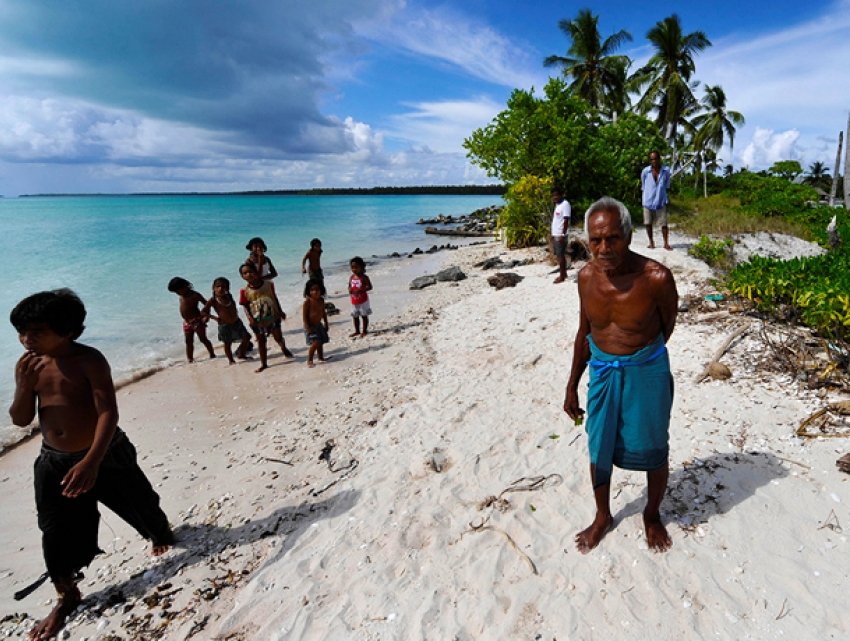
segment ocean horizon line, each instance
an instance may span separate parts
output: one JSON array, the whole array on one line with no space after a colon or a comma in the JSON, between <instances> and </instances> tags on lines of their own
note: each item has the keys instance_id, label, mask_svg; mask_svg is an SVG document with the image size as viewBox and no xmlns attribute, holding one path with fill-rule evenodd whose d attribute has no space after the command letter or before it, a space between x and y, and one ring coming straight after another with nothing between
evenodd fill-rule
<instances>
[{"instance_id":1,"label":"ocean horizon line","mask_svg":"<svg viewBox=\"0 0 850 641\"><path fill-rule=\"evenodd\" d=\"M412 186L398 187L382 186L363 188L324 188L302 189L258 190L211 192L142 192L120 193L61 193L21 194L14 198L43 198L124 197L165 197L232 196L325 196L348 195L378 196L383 195L502 195L507 192L504 184L494 184L492 185L454 185Z\"/></svg>"}]
</instances>

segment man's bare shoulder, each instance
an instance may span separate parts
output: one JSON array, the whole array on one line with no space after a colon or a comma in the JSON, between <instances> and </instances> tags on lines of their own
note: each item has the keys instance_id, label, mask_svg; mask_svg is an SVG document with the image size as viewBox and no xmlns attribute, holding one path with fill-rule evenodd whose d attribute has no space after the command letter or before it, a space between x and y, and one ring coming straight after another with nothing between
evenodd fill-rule
<instances>
[{"instance_id":1,"label":"man's bare shoulder","mask_svg":"<svg viewBox=\"0 0 850 641\"><path fill-rule=\"evenodd\" d=\"M645 260L645 264L643 270L646 275L653 283L661 286L673 283L674 279L673 275L670 269L661 263L653 259L645 257L641 257Z\"/></svg>"}]
</instances>

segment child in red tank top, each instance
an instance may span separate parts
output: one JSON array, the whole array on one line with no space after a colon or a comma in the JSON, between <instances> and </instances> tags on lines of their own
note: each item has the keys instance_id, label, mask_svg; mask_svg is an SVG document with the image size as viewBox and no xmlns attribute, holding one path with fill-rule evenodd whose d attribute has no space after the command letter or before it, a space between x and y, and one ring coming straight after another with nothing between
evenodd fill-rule
<instances>
[{"instance_id":1,"label":"child in red tank top","mask_svg":"<svg viewBox=\"0 0 850 641\"><path fill-rule=\"evenodd\" d=\"M372 312L369 303L368 292L372 290L372 284L365 272L365 263L361 257L357 256L350 261L351 273L349 280L348 291L351 296L352 310L352 315L355 331L349 336L353 338L358 336L365 337L368 332L368 317ZM360 328L360 318L363 319L362 334Z\"/></svg>"}]
</instances>

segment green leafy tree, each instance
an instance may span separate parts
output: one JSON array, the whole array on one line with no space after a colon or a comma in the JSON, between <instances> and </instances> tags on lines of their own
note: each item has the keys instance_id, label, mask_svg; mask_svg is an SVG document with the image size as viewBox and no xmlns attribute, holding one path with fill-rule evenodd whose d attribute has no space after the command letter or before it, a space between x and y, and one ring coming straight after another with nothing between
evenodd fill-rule
<instances>
[{"instance_id":1,"label":"green leafy tree","mask_svg":"<svg viewBox=\"0 0 850 641\"><path fill-rule=\"evenodd\" d=\"M630 112L625 114L616 121L602 126L594 143L597 156L605 159L608 182L603 186L605 191L595 196L610 195L624 202L632 212L641 211L641 192L640 177L642 169L646 166L651 152L657 149L663 156L667 151L667 145L656 125L644 116Z\"/></svg>"},{"instance_id":2,"label":"green leafy tree","mask_svg":"<svg viewBox=\"0 0 850 641\"><path fill-rule=\"evenodd\" d=\"M598 15L593 15L590 9L581 9L574 20L561 20L558 26L571 41L567 57L552 55L547 57L543 63L545 67L560 66L564 78L573 78L568 90L581 97L591 106L597 109L613 112L614 120L623 110L628 98L625 89L626 71L631 63L629 57L613 54L623 43L632 40L631 34L623 29L602 41L598 28Z\"/></svg>"},{"instance_id":3,"label":"green leafy tree","mask_svg":"<svg viewBox=\"0 0 850 641\"><path fill-rule=\"evenodd\" d=\"M544 98L535 97L532 92L515 89L507 103L507 108L497 115L490 124L473 132L463 143L471 162L483 168L489 176L496 177L509 185L528 175L549 179L563 188L565 197L572 203L587 201L593 185L607 184L605 162L593 144L598 128L589 112L587 103L570 93L563 80L553 77L544 89Z\"/></svg>"},{"instance_id":4,"label":"green leafy tree","mask_svg":"<svg viewBox=\"0 0 850 641\"><path fill-rule=\"evenodd\" d=\"M666 143L655 125L643 116L627 112L615 122L600 124L586 102L571 94L563 80L555 78L545 87L545 96L540 98L522 90L515 90L503 111L487 126L475 131L463 143L472 162L507 184L509 190L506 198L509 204L502 223L512 244L530 244L548 234L548 226L541 223L551 218L552 206L543 186L558 184L575 211L581 211L601 196L610 195L621 199L635 212L640 206L640 174L652 149L666 152Z\"/></svg>"},{"instance_id":5,"label":"green leafy tree","mask_svg":"<svg viewBox=\"0 0 850 641\"><path fill-rule=\"evenodd\" d=\"M768 169L769 173L773 175L789 181L793 181L798 176L803 173L802 167L798 161L794 160L783 160L775 163Z\"/></svg>"},{"instance_id":6,"label":"green leafy tree","mask_svg":"<svg viewBox=\"0 0 850 641\"><path fill-rule=\"evenodd\" d=\"M678 15L673 14L650 29L646 36L655 50L648 62L629 78L629 88L643 93L636 105L639 112L645 114L653 110L657 112L657 123L668 140L675 138L676 129L681 119L682 112L691 103L696 103L691 78L695 70L694 56L711 45L703 30L684 35Z\"/></svg>"}]
</instances>

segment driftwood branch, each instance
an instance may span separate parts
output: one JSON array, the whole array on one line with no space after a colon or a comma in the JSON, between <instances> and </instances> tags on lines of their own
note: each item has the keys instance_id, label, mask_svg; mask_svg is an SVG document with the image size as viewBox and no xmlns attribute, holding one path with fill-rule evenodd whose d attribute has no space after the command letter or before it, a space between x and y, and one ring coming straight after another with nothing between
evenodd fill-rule
<instances>
[{"instance_id":1,"label":"driftwood branch","mask_svg":"<svg viewBox=\"0 0 850 641\"><path fill-rule=\"evenodd\" d=\"M695 383L699 383L709 376L710 370L713 363L718 363L720 359L725 353L733 342L738 338L749 332L751 328L749 324L745 324L740 327L728 337L720 349L716 352L714 356L704 369L695 379Z\"/></svg>"}]
</instances>

